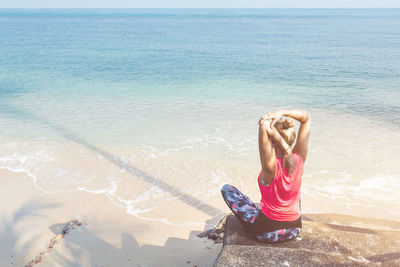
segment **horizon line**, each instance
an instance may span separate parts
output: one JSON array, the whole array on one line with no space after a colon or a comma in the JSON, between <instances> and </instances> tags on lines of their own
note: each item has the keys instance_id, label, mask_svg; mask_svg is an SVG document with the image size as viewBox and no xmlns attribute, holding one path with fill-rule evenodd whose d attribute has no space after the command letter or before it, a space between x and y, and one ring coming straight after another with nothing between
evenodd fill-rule
<instances>
[{"instance_id":1,"label":"horizon line","mask_svg":"<svg viewBox=\"0 0 400 267\"><path fill-rule=\"evenodd\" d=\"M400 9L400 6L396 7L0 7L0 9Z\"/></svg>"}]
</instances>

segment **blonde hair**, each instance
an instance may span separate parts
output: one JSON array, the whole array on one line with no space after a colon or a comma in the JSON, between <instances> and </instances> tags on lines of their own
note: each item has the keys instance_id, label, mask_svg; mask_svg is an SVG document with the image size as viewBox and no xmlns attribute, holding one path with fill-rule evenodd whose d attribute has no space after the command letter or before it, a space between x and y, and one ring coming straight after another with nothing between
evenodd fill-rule
<instances>
[{"instance_id":1,"label":"blonde hair","mask_svg":"<svg viewBox=\"0 0 400 267\"><path fill-rule=\"evenodd\" d=\"M280 134L289 146L292 146L296 138L296 131L294 126L294 122L290 119L285 117L281 117L274 125L276 129Z\"/></svg>"}]
</instances>

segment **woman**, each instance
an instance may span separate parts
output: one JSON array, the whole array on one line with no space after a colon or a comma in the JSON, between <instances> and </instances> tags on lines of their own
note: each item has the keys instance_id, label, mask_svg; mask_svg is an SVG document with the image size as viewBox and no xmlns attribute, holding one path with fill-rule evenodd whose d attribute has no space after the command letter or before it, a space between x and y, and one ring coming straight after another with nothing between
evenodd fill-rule
<instances>
[{"instance_id":1,"label":"woman","mask_svg":"<svg viewBox=\"0 0 400 267\"><path fill-rule=\"evenodd\" d=\"M258 182L261 194L261 208L257 207L250 199L233 186L229 185L224 185L221 191L224 199L227 204L239 220L247 233L252 237L264 242L274 242L290 240L296 237L300 232L302 227L300 209L300 190L303 171L303 165L307 156L308 144L311 123L309 113L305 111L293 110L280 110L272 113L268 113L259 120L259 133L258 138L260 159L262 169L258 178ZM293 118L301 123L298 133L294 148L292 146L296 138L296 133L292 119L287 118L282 118L282 116Z\"/></svg>"}]
</instances>

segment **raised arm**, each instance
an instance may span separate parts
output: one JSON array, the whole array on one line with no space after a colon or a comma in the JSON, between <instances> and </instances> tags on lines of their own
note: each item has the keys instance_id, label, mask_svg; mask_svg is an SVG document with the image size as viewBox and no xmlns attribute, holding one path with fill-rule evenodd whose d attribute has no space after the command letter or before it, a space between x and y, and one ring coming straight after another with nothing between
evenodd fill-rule
<instances>
[{"instance_id":1,"label":"raised arm","mask_svg":"<svg viewBox=\"0 0 400 267\"><path fill-rule=\"evenodd\" d=\"M279 116L278 118L274 117L272 124L282 116L290 117L300 122L301 124L297 135L297 139L294 147L293 152L300 155L304 162L306 160L308 149L308 142L310 134L311 120L310 115L307 111L295 110L281 110L276 112L276 115Z\"/></svg>"},{"instance_id":2,"label":"raised arm","mask_svg":"<svg viewBox=\"0 0 400 267\"><path fill-rule=\"evenodd\" d=\"M261 176L262 181L267 184L269 184L274 180L276 162L275 153L272 145L267 133L267 127L270 127L270 125L266 125L265 121L262 117L259 121L259 131L258 136L259 152L262 169Z\"/></svg>"},{"instance_id":3,"label":"raised arm","mask_svg":"<svg viewBox=\"0 0 400 267\"><path fill-rule=\"evenodd\" d=\"M266 130L269 137L273 142L276 146L280 147L283 153L281 156L283 156L282 161L283 167L287 168L288 174L292 175L293 172L295 167L295 163L292 155L292 151L291 146L288 145L279 132L278 132L273 123L272 122L269 126L271 127L266 127Z\"/></svg>"}]
</instances>

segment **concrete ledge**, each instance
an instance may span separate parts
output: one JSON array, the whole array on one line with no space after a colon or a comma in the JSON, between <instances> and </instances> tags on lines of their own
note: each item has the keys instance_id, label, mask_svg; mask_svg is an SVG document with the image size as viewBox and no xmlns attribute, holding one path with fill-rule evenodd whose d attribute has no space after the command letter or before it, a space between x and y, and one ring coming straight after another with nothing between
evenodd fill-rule
<instances>
[{"instance_id":1,"label":"concrete ledge","mask_svg":"<svg viewBox=\"0 0 400 267\"><path fill-rule=\"evenodd\" d=\"M303 216L303 231L296 240L286 242L271 244L264 243L248 238L234 215L227 216L222 250L216 261L215 266L302 266L318 265L375 266L400 266L400 222L362 218L335 214L311 214Z\"/></svg>"}]
</instances>

